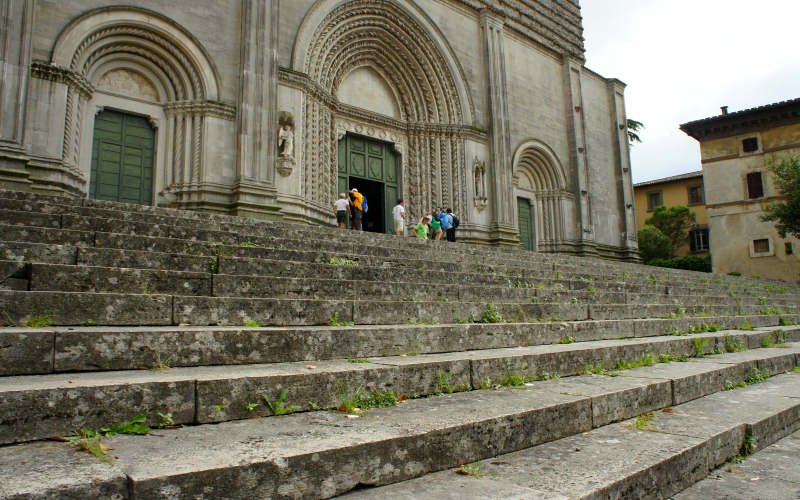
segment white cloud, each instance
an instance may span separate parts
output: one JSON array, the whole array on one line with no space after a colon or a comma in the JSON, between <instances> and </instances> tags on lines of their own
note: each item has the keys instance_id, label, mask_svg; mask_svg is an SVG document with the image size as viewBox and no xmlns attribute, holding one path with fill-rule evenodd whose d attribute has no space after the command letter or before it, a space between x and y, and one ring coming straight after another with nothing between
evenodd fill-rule
<instances>
[{"instance_id":1,"label":"white cloud","mask_svg":"<svg viewBox=\"0 0 800 500\"><path fill-rule=\"evenodd\" d=\"M796 21L800 16L800 0L764 0L758 3L747 0L648 0L641 2L614 0L584 0L582 4L587 54L587 66L605 76L617 78L627 83L626 104L628 116L643 122L646 128L642 134L644 142L632 148L633 178L638 182L701 169L698 143L678 130L679 124L719 114L719 106L726 105L733 111L800 97L796 84L800 79L800 53L797 49Z\"/></svg>"}]
</instances>

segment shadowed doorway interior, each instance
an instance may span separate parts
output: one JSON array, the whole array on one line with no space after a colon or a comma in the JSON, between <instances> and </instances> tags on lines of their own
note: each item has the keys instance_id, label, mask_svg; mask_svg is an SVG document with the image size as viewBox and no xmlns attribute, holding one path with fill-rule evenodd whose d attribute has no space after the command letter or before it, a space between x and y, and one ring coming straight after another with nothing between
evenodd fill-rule
<instances>
[{"instance_id":1,"label":"shadowed doorway interior","mask_svg":"<svg viewBox=\"0 0 800 500\"><path fill-rule=\"evenodd\" d=\"M391 210L398 198L399 168L398 154L394 153L392 144L386 143L348 134L338 143L338 192L342 193L351 188L357 188L368 200L368 212L363 215L362 226L365 231L393 233L393 224L391 220Z\"/></svg>"}]
</instances>

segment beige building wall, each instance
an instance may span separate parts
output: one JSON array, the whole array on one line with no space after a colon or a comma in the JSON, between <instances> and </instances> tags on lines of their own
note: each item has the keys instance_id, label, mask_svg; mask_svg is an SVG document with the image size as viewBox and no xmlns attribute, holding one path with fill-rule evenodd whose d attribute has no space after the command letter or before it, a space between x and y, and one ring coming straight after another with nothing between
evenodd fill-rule
<instances>
[{"instance_id":1,"label":"beige building wall","mask_svg":"<svg viewBox=\"0 0 800 500\"><path fill-rule=\"evenodd\" d=\"M704 186L702 173L688 178L683 178L676 180L667 180L663 182L655 181L634 185L634 194L637 230L641 229L654 212L648 205L648 196L660 192L664 207L678 206L688 206L696 215L695 223L698 228L708 228L708 220L706 207L705 203L690 203L689 198L689 189L699 187L702 193ZM691 245L687 243L675 251L677 256L692 255ZM697 254L707 254L707 250L702 252L693 252Z\"/></svg>"},{"instance_id":2,"label":"beige building wall","mask_svg":"<svg viewBox=\"0 0 800 500\"><path fill-rule=\"evenodd\" d=\"M800 241L788 235L785 239L776 231L774 223L761 221L764 208L771 203L782 200L774 184L774 177L768 167L771 162L800 154L800 121L797 117L800 109L800 101L794 100L728 114L726 109L722 115L681 125L683 130L700 141L709 225L713 271L720 273L738 272L743 275L795 282L800 282Z\"/></svg>"}]
</instances>

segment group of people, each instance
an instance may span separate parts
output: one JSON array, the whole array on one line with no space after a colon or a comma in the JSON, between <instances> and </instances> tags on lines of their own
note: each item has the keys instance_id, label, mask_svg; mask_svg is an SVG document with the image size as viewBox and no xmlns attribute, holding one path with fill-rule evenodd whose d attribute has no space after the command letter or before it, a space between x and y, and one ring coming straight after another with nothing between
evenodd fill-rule
<instances>
[{"instance_id":1,"label":"group of people","mask_svg":"<svg viewBox=\"0 0 800 500\"><path fill-rule=\"evenodd\" d=\"M447 241L456 242L456 230L460 223L458 217L449 209L436 208L427 212L413 228L413 235L418 238L425 239L440 240L444 234ZM333 208L336 216L339 229L344 229L349 217L351 220L351 227L355 230L362 230L362 218L364 210L364 198L357 188L352 188L345 193L341 193L338 200L334 204ZM398 199L396 204L392 210L392 216L395 234L405 237L406 225L406 213L403 199Z\"/></svg>"},{"instance_id":2,"label":"group of people","mask_svg":"<svg viewBox=\"0 0 800 500\"><path fill-rule=\"evenodd\" d=\"M339 229L344 229L348 218L351 218L351 227L355 230L362 230L363 203L364 199L363 195L359 193L357 188L352 188L345 193L341 193L338 200L334 204L334 212L335 212Z\"/></svg>"},{"instance_id":3,"label":"group of people","mask_svg":"<svg viewBox=\"0 0 800 500\"><path fill-rule=\"evenodd\" d=\"M450 208L445 209L437 208L427 212L413 228L414 236L421 239L426 239L441 240L443 232L446 236L447 241L456 242L456 229L460 222ZM402 236L405 234L405 220L406 216L402 198L393 209L392 213L396 234Z\"/></svg>"}]
</instances>

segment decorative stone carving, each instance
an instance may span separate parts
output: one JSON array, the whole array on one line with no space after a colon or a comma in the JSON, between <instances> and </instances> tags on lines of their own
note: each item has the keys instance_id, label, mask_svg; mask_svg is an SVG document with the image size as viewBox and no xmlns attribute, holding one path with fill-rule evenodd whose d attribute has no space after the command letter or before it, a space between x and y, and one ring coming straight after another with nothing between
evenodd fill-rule
<instances>
[{"instance_id":1,"label":"decorative stone carving","mask_svg":"<svg viewBox=\"0 0 800 500\"><path fill-rule=\"evenodd\" d=\"M159 97L158 92L149 80L140 73L124 69L117 69L108 72L101 78L97 85L97 89L105 90L111 92L127 96L140 98L152 101L159 101Z\"/></svg>"},{"instance_id":2,"label":"decorative stone carving","mask_svg":"<svg viewBox=\"0 0 800 500\"><path fill-rule=\"evenodd\" d=\"M486 180L486 163L475 156L473 164L473 181L474 193L473 191L474 206L480 210L484 209L488 203Z\"/></svg>"}]
</instances>

